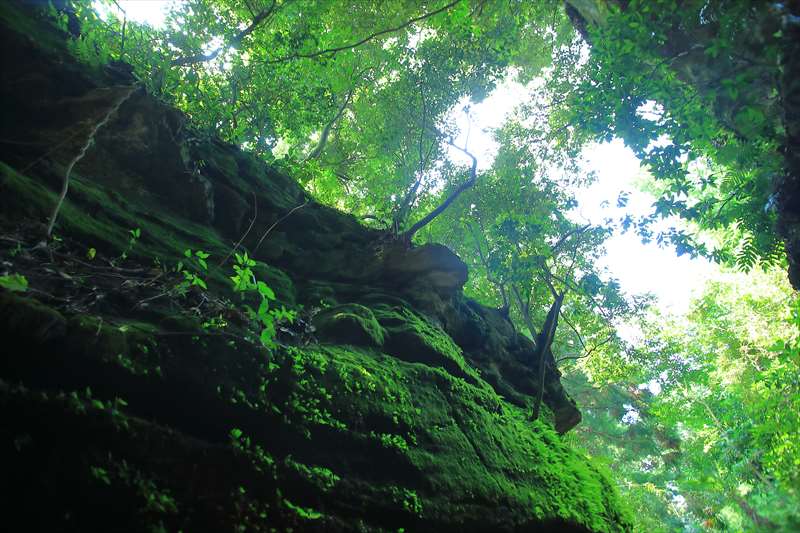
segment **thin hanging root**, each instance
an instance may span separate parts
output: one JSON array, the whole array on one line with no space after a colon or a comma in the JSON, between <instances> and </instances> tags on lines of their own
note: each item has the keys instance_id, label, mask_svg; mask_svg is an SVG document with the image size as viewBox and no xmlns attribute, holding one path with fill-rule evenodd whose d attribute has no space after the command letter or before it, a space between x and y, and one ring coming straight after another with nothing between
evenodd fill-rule
<instances>
[{"instance_id":1,"label":"thin hanging root","mask_svg":"<svg viewBox=\"0 0 800 533\"><path fill-rule=\"evenodd\" d=\"M253 198L254 214L249 226L245 232L225 257L218 263L217 267L222 267L225 263L238 249L241 244L250 232L257 218L258 214L258 208L257 199L255 191L252 191Z\"/></svg>"},{"instance_id":2,"label":"thin hanging root","mask_svg":"<svg viewBox=\"0 0 800 533\"><path fill-rule=\"evenodd\" d=\"M308 205L311 200L307 200L302 204L298 205L292 209L290 211L280 218L267 229L258 242L253 250L252 254L255 254L259 247L274 228L298 210Z\"/></svg>"},{"instance_id":3,"label":"thin hanging root","mask_svg":"<svg viewBox=\"0 0 800 533\"><path fill-rule=\"evenodd\" d=\"M62 188L59 198L50 217L46 233L46 236L49 240L60 210L68 191L71 172L75 165L83 158L94 141L94 138L98 131L109 121L111 117L132 94L136 90L136 85L129 87L119 98L100 121L94 126L81 150L69 163L66 169L63 181Z\"/></svg>"}]
</instances>

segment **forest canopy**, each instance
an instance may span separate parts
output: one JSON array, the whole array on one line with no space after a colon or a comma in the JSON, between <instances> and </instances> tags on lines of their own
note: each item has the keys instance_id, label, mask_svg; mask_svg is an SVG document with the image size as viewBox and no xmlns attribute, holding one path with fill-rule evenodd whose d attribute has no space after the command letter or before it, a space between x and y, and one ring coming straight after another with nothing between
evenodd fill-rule
<instances>
[{"instance_id":1,"label":"forest canopy","mask_svg":"<svg viewBox=\"0 0 800 533\"><path fill-rule=\"evenodd\" d=\"M744 0L725 2L658 0L639 1L335 0L191 0L175 3L159 27L129 19L123 2L104 0L89 3L58 0L50 12L71 36L71 49L87 64L129 70L146 90L188 114L196 138L217 136L254 154L299 180L314 199L352 214L364 224L406 243L437 242L455 251L469 267L468 295L505 312L520 331L541 340L552 323L552 351L565 384L584 411L584 423L564 439L614 468L621 489L636 508L640 531L715 530L790 530L800 528L800 304L787 279L787 241L779 195L787 168L787 82L786 56L792 44L787 23L797 24L787 6ZM670 314L648 294L631 294L601 266L607 239L626 231L687 256L713 260L716 274L683 314ZM597 179L581 162L588 144L622 139L647 171L646 188L655 201L645 216L629 213L592 224L580 218L575 192ZM492 135L497 152L488 156L476 145L472 109L508 82L523 88L525 96Z\"/></svg>"}]
</instances>

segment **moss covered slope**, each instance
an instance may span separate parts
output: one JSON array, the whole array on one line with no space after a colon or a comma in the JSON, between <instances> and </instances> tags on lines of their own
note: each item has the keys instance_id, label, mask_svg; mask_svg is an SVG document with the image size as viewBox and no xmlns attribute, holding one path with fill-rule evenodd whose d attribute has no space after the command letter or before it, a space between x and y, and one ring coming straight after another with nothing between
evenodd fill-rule
<instances>
[{"instance_id":1,"label":"moss covered slope","mask_svg":"<svg viewBox=\"0 0 800 533\"><path fill-rule=\"evenodd\" d=\"M581 531L624 531L629 523L606 474L563 443L559 435L579 422L580 414L551 369L545 392L548 420L531 423L527 415L536 390L536 362L529 361L532 346L497 312L465 299L460 291L468 273L462 262L444 247L407 248L382 234L363 228L353 218L313 202L291 178L231 146L192 130L185 117L138 88L98 134L93 147L77 165L50 247L37 245L66 166L120 90L134 83L120 67L92 68L76 63L57 45L65 38L39 14L4 5L2 21L25 21L0 33L7 65L0 138L14 142L0 144L0 274L24 274L30 285L23 293L0 289L0 324L4 345L0 362L0 444L12 522L22 517L31 530L229 531L312 530L339 531L531 531L552 528ZM239 239L257 261L252 270L276 292L272 307L297 311L296 320L279 319L275 348L263 348L244 305L258 307L259 299L231 292L232 259L226 257ZM202 278L208 287L184 286L185 270ZM209 253L207 271L186 249Z\"/></svg>"}]
</instances>

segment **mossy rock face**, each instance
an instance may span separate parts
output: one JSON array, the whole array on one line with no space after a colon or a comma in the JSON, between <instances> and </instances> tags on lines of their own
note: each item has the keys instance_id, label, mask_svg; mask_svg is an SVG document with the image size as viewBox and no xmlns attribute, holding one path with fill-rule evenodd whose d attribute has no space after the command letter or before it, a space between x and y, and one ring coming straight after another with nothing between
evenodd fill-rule
<instances>
[{"instance_id":1,"label":"mossy rock face","mask_svg":"<svg viewBox=\"0 0 800 533\"><path fill-rule=\"evenodd\" d=\"M359 304L351 303L325 309L315 316L314 321L318 338L323 341L381 348L385 352L405 361L424 364L428 366L441 368L453 375L475 383L480 376L469 365L464 358L461 348L441 329L433 325L426 319L405 307L394 307L384 304L378 304L371 308Z\"/></svg>"},{"instance_id":2,"label":"mossy rock face","mask_svg":"<svg viewBox=\"0 0 800 533\"><path fill-rule=\"evenodd\" d=\"M599 531L628 531L631 524L606 473L560 439L580 415L553 370L547 372L545 398L547 419L531 423L526 415L537 392L536 366L530 363L530 345L500 313L465 299L460 291L467 274L464 263L443 246L412 247L360 226L354 217L314 203L288 175L219 140L190 141L185 117L142 92L127 102L74 172L49 251L35 245L55 202L65 162L75 155L69 142L50 154L47 148L72 135L89 96L105 95L104 87L120 85L119 74L81 65L53 45L65 37L33 9L0 5L0 26L28 14L29 18L0 32L0 45L20 56L7 75L21 82L0 87L8 113L0 117L1 135L22 145L0 144L0 232L34 237L22 244L0 239L3 269L28 277L28 293L0 292L0 332L5 346L0 359L0 467L14 493L7 503L7 522L24 520L31 530L93 531L113 525L132 531ZM251 269L276 293L269 309L290 308L298 317L279 320L275 345L268 349L257 341L262 328L231 291L232 261L217 267L238 241L258 263ZM207 270L183 255L186 249L208 252ZM207 287L182 285L184 270L202 277ZM262 297L250 292L243 301L257 309ZM40 35L44 50L27 36Z\"/></svg>"},{"instance_id":3,"label":"mossy rock face","mask_svg":"<svg viewBox=\"0 0 800 533\"><path fill-rule=\"evenodd\" d=\"M473 382L478 379L478 375L472 367L465 361L461 348L441 329L433 325L426 319L407 308L391 307L387 305L377 305L375 309L376 316L381 325L387 329L387 340L384 348L385 352L407 361L421 363L434 367L440 367L453 375Z\"/></svg>"},{"instance_id":4,"label":"mossy rock face","mask_svg":"<svg viewBox=\"0 0 800 533\"><path fill-rule=\"evenodd\" d=\"M604 471L570 449L547 423L531 423L523 410L508 404L483 382L470 383L438 367L400 360L375 348L327 345L303 349L302 368L296 368L298 351L289 357L299 380L284 403L283 415L292 420L301 419L308 432L310 445L293 448L293 456L301 462L328 469L336 479L332 492L321 499L337 509L345 498L348 509L362 509L364 519L413 530L460 531L526 531L552 527L562 531L624 531L627 517L619 509L616 492ZM313 446L316 439L327 441L327 446Z\"/></svg>"},{"instance_id":5,"label":"mossy rock face","mask_svg":"<svg viewBox=\"0 0 800 533\"><path fill-rule=\"evenodd\" d=\"M266 282L275 293L277 303L294 308L296 305L296 291L293 283L290 277L282 270L273 266L259 262L253 269L256 279Z\"/></svg>"},{"instance_id":6,"label":"mossy rock face","mask_svg":"<svg viewBox=\"0 0 800 533\"><path fill-rule=\"evenodd\" d=\"M370 308L357 304L345 304L324 309L314 317L313 323L317 331L317 335L321 340L346 344L380 347L384 344L385 330L378 322Z\"/></svg>"},{"instance_id":7,"label":"mossy rock face","mask_svg":"<svg viewBox=\"0 0 800 533\"><path fill-rule=\"evenodd\" d=\"M11 292L0 289L0 319L10 331L15 331L20 338L38 342L52 338L61 338L66 330L66 320L62 314L50 307L42 304L36 300L17 295Z\"/></svg>"}]
</instances>

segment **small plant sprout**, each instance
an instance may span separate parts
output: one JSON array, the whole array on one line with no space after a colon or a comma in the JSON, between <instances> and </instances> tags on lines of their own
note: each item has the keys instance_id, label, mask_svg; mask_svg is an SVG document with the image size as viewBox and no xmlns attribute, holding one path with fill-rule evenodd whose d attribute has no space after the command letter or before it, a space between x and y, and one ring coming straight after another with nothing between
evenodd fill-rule
<instances>
[{"instance_id":1,"label":"small plant sprout","mask_svg":"<svg viewBox=\"0 0 800 533\"><path fill-rule=\"evenodd\" d=\"M211 255L201 250L192 251L191 249L184 250L184 256L190 261L194 260L200 267L194 271L184 268L184 266L189 266L189 262L185 265L183 261L179 262L175 270L183 273L184 279L178 286L178 290L180 294L184 294L189 287L194 286L198 286L205 290L208 288L206 283L199 271L207 272L208 268L207 260Z\"/></svg>"},{"instance_id":2,"label":"small plant sprout","mask_svg":"<svg viewBox=\"0 0 800 533\"><path fill-rule=\"evenodd\" d=\"M141 232L140 228L136 228L129 230L129 240L127 246L120 256L119 259L123 261L127 259L130 253L133 249L137 243L141 236ZM87 254L90 259L94 256L89 257L89 252L95 249L91 248ZM94 253L96 254L96 249Z\"/></svg>"},{"instance_id":3,"label":"small plant sprout","mask_svg":"<svg viewBox=\"0 0 800 533\"><path fill-rule=\"evenodd\" d=\"M234 253L236 262L233 266L234 274L230 278L233 284L233 290L241 295L242 301L247 293L257 293L260 299L260 303L257 310L247 305L244 306L249 318L258 323L261 328L260 339L262 345L268 348L272 348L276 346L274 339L276 334L275 322L285 320L291 323L296 317L296 311L286 310L283 306L279 309L270 309L270 301L276 299L273 291L265 282L257 280L252 269L257 263L245 251L241 254Z\"/></svg>"}]
</instances>

